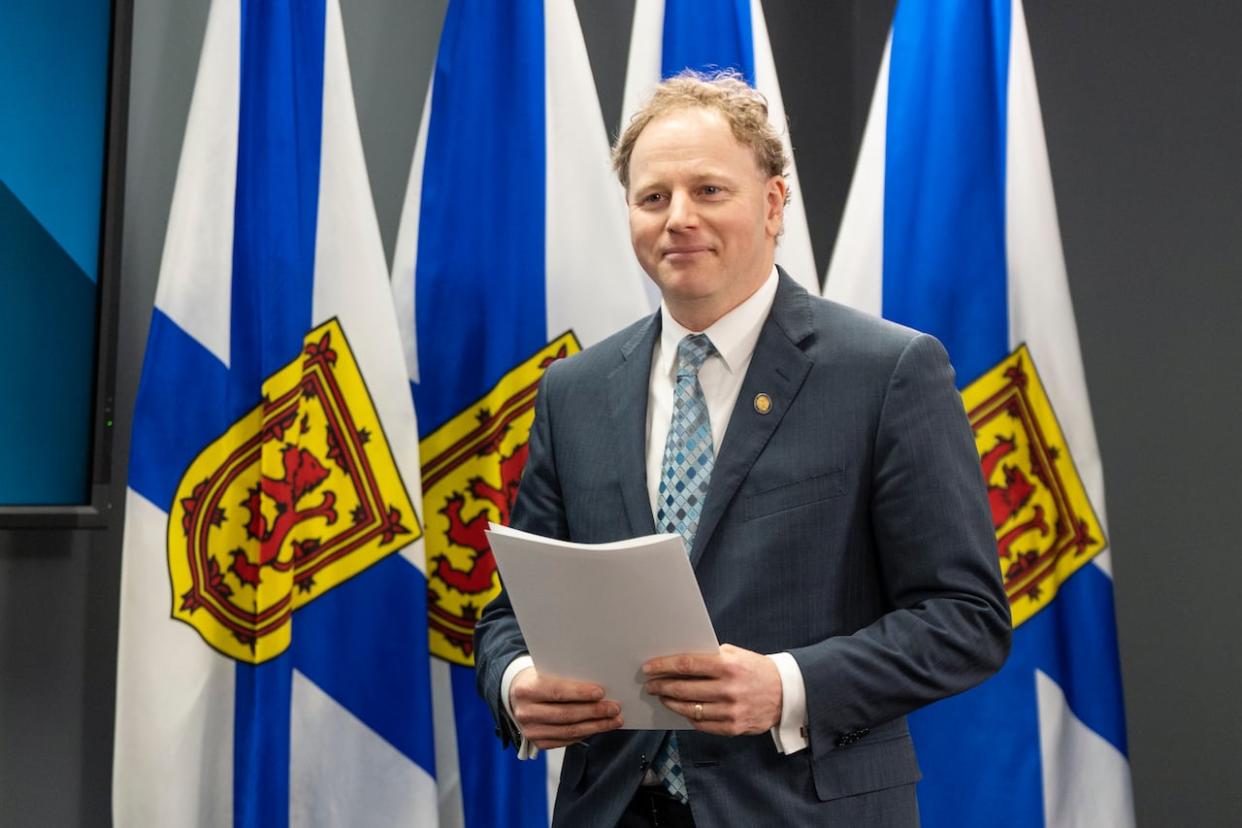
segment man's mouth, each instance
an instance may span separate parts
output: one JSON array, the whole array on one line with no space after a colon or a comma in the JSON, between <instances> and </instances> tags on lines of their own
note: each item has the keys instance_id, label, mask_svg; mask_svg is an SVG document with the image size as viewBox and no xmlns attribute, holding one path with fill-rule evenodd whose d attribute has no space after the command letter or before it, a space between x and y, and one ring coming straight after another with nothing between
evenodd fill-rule
<instances>
[{"instance_id":1,"label":"man's mouth","mask_svg":"<svg viewBox=\"0 0 1242 828\"><path fill-rule=\"evenodd\" d=\"M675 259L689 258L699 254L710 252L711 248L706 245L683 245L666 248L663 252L663 257L667 259Z\"/></svg>"}]
</instances>

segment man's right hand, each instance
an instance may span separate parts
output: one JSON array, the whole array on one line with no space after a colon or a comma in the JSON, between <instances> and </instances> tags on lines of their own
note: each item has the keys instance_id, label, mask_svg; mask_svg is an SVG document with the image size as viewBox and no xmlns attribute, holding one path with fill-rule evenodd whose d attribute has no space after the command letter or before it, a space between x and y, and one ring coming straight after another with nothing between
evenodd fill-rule
<instances>
[{"instance_id":1,"label":"man's right hand","mask_svg":"<svg viewBox=\"0 0 1242 828\"><path fill-rule=\"evenodd\" d=\"M599 685L540 674L533 667L522 670L515 676L510 687L510 703L513 715L525 738L542 750L567 746L595 734L620 728L623 724L619 703L604 698L604 690Z\"/></svg>"}]
</instances>

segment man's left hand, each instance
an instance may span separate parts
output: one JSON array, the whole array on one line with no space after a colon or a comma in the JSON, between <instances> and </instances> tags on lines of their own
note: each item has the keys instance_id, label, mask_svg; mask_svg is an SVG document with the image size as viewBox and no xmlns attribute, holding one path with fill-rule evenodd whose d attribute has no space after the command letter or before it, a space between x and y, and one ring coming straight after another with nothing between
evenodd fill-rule
<instances>
[{"instance_id":1,"label":"man's left hand","mask_svg":"<svg viewBox=\"0 0 1242 828\"><path fill-rule=\"evenodd\" d=\"M696 730L717 735L731 736L761 734L779 724L782 707L782 686L779 672L774 662L767 656L725 643L717 654L680 654L652 659L643 665L646 692L658 696L665 706L686 718Z\"/></svg>"}]
</instances>

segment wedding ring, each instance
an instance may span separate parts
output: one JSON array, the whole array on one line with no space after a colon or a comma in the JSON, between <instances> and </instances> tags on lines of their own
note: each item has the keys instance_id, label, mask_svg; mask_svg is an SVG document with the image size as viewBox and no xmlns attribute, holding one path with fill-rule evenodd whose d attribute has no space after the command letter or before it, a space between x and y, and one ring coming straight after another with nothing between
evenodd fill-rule
<instances>
[{"instance_id":1,"label":"wedding ring","mask_svg":"<svg viewBox=\"0 0 1242 828\"><path fill-rule=\"evenodd\" d=\"M703 707L702 703L696 703L694 707L695 713L694 717L696 722L702 721L703 711Z\"/></svg>"}]
</instances>

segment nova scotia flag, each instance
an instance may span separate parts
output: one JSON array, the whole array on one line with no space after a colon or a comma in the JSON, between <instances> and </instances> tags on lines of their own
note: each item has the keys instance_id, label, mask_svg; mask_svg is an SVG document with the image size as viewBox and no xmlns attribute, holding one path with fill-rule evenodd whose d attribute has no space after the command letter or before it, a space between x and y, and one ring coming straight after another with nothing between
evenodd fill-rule
<instances>
[{"instance_id":1,"label":"nova scotia flag","mask_svg":"<svg viewBox=\"0 0 1242 828\"><path fill-rule=\"evenodd\" d=\"M437 822L417 426L406 380L384 255L362 154L338 0L217 0L212 4L180 163L134 421L126 512L119 647L113 819L122 826L433 825Z\"/></svg>"},{"instance_id":2,"label":"nova scotia flag","mask_svg":"<svg viewBox=\"0 0 1242 828\"><path fill-rule=\"evenodd\" d=\"M489 0L450 0L417 143L394 256L392 283L420 427L436 739L436 761L442 826L547 826L562 751L519 762L513 749L503 750L490 711L476 691L472 645L473 625L484 605L500 591L495 564L482 532L488 521L507 523L525 457L536 387L546 365L604 338L650 310L629 242L624 194L610 171L607 137L573 0L494 3Z\"/></svg>"},{"instance_id":3,"label":"nova scotia flag","mask_svg":"<svg viewBox=\"0 0 1242 828\"><path fill-rule=\"evenodd\" d=\"M973 690L924 709L910 718L924 776L918 790L922 817L928 826L1126 826L1134 823L1116 636L1102 471L1091 417L1062 250L1022 0L964 2L903 0L896 11L824 295L936 335L944 342L956 369L988 479L1002 572L1013 608L1015 627L1011 657L999 674Z\"/></svg>"}]
</instances>

